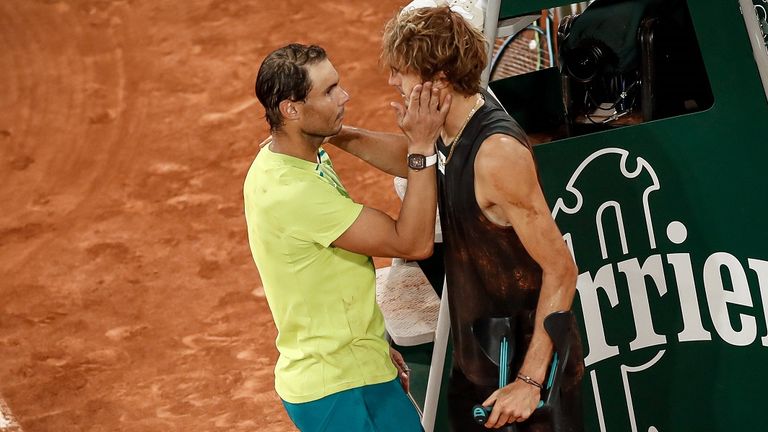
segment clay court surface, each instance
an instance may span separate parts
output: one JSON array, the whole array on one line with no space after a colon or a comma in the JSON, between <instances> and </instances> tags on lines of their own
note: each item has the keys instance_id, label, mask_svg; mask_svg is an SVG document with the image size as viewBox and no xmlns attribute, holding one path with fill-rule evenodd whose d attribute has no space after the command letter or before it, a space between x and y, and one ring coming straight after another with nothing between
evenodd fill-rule
<instances>
[{"instance_id":1,"label":"clay court surface","mask_svg":"<svg viewBox=\"0 0 768 432\"><path fill-rule=\"evenodd\" d=\"M382 26L405 0L218 0L106 1L4 0L0 2L0 336L0 395L24 431L294 431L273 389L274 341L276 334L248 247L242 208L242 179L268 129L253 93L253 82L260 60L273 49L292 41L319 43L327 49L353 99L347 106L346 124L394 131L394 118L387 103L400 97L386 85L386 73L377 64ZM398 202L392 188L391 178L346 155L331 151L336 167L354 199L395 214Z\"/></svg>"}]
</instances>

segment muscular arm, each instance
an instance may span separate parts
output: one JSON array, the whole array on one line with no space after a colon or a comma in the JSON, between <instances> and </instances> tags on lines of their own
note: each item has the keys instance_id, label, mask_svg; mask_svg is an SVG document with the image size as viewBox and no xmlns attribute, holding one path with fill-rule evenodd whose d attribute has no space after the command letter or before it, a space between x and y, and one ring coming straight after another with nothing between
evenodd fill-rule
<instances>
[{"instance_id":1,"label":"muscular arm","mask_svg":"<svg viewBox=\"0 0 768 432\"><path fill-rule=\"evenodd\" d=\"M408 170L408 188L397 220L378 210L366 206L355 222L332 245L351 251L371 256L388 257L399 257L411 260L424 259L432 254L434 238L434 225L436 210L436 192L435 165L420 171Z\"/></svg>"},{"instance_id":2,"label":"muscular arm","mask_svg":"<svg viewBox=\"0 0 768 432\"><path fill-rule=\"evenodd\" d=\"M329 142L337 147L354 155L386 173L403 178L407 177L407 170L406 157L408 153L408 140L405 135L401 134L371 131L354 127L344 126L340 133L330 138Z\"/></svg>"},{"instance_id":3,"label":"muscular arm","mask_svg":"<svg viewBox=\"0 0 768 432\"><path fill-rule=\"evenodd\" d=\"M497 224L512 226L529 254L542 268L542 285L536 312L534 333L520 371L540 383L544 381L553 351L553 345L543 326L544 319L553 312L570 309L576 290L577 269L562 237L552 217L538 182L533 158L529 150L513 138L503 135L493 135L484 142L475 161L476 178L475 183L477 201L484 213ZM537 388L518 380L498 393L497 403L500 413L495 419L493 415L488 420L510 420L527 418L535 408L540 396Z\"/></svg>"},{"instance_id":4,"label":"muscular arm","mask_svg":"<svg viewBox=\"0 0 768 432\"><path fill-rule=\"evenodd\" d=\"M421 259L431 255L434 237L434 224L436 209L436 171L434 165L419 171L407 169L408 186L398 219L394 220L384 213L367 207L363 209L359 217L333 244L344 249L373 256L392 257L402 257L410 259ZM407 110L401 106L398 112L398 123L405 134L406 152L430 155L434 153L434 143L442 129L450 104L450 96L439 102L439 92L432 90L431 83L427 83L414 87ZM402 153L402 163L405 164L406 155Z\"/></svg>"}]
</instances>

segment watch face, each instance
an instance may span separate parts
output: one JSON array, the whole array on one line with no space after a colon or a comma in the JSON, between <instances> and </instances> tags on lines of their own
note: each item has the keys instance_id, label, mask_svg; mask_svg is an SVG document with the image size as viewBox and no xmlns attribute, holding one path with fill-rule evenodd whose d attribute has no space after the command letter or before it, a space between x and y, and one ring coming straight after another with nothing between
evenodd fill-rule
<instances>
[{"instance_id":1,"label":"watch face","mask_svg":"<svg viewBox=\"0 0 768 432\"><path fill-rule=\"evenodd\" d=\"M409 154L408 157L408 164L411 169L419 170L425 168L426 162L426 156L419 154Z\"/></svg>"}]
</instances>

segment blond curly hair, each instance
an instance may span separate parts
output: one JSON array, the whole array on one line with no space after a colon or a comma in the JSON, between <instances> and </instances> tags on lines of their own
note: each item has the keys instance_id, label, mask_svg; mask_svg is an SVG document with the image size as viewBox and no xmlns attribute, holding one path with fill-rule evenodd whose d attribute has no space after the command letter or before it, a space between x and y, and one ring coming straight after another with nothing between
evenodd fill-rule
<instances>
[{"instance_id":1,"label":"blond curly hair","mask_svg":"<svg viewBox=\"0 0 768 432\"><path fill-rule=\"evenodd\" d=\"M398 71L416 73L425 81L433 79L441 70L445 75L447 80L459 94L470 95L477 93L480 89L481 76L488 60L486 39L483 34L473 27L459 14L453 11L447 6L432 8L419 8L399 13L386 24L383 37L383 47L381 59L384 66Z\"/></svg>"}]
</instances>

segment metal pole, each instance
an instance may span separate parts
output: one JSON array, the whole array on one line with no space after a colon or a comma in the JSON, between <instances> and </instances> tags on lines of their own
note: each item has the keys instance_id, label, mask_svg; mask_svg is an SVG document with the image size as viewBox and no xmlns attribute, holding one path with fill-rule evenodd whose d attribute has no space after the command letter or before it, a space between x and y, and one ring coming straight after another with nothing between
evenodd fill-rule
<instances>
[{"instance_id":1,"label":"metal pole","mask_svg":"<svg viewBox=\"0 0 768 432\"><path fill-rule=\"evenodd\" d=\"M765 43L763 37L755 7L751 0L740 0L739 2L745 22L749 37L752 47L754 56L762 82L767 100L768 98L768 48Z\"/></svg>"},{"instance_id":2,"label":"metal pole","mask_svg":"<svg viewBox=\"0 0 768 432\"><path fill-rule=\"evenodd\" d=\"M425 432L433 432L434 428L444 369L448 340L450 333L450 320L448 298L447 284L444 278L444 282L435 334L433 350L425 399L422 422Z\"/></svg>"},{"instance_id":3,"label":"metal pole","mask_svg":"<svg viewBox=\"0 0 768 432\"><path fill-rule=\"evenodd\" d=\"M490 59L493 53L498 27L498 23L501 4L501 0L489 0L484 15L483 30L488 46L488 60L481 78L481 85L483 88L487 88L490 77L491 67Z\"/></svg>"}]
</instances>

